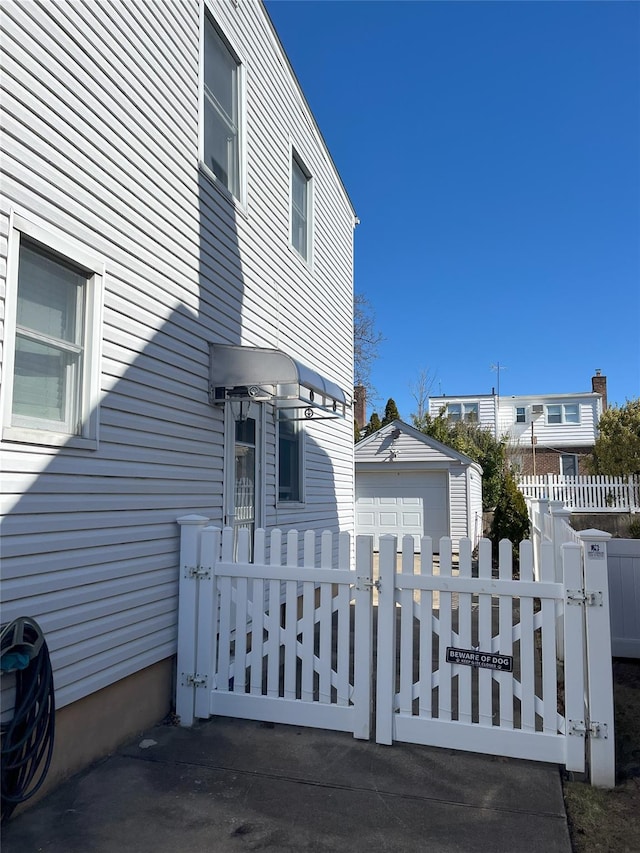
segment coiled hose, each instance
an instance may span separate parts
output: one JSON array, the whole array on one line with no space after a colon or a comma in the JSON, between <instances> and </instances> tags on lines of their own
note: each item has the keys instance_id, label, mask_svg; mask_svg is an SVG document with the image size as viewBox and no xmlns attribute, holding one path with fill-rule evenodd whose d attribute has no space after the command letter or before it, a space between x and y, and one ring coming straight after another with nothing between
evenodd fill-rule
<instances>
[{"instance_id":1,"label":"coiled hose","mask_svg":"<svg viewBox=\"0 0 640 853\"><path fill-rule=\"evenodd\" d=\"M37 792L43 783L50 766L54 742L55 720L55 701L52 669L47 645L43 634L36 621L28 617L20 617L3 628L0 637L0 669L2 673L15 672L15 699L12 719L0 726L1 746L1 823L9 819L17 805L27 800Z\"/></svg>"}]
</instances>

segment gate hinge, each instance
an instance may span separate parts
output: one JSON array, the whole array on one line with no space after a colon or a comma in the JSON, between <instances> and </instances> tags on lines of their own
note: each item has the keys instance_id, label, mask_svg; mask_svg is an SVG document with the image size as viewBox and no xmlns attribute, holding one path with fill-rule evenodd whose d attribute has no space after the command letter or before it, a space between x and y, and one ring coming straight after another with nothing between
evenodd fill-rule
<instances>
[{"instance_id":1,"label":"gate hinge","mask_svg":"<svg viewBox=\"0 0 640 853\"><path fill-rule=\"evenodd\" d=\"M366 578L358 577L356 581L356 590L362 591L374 588L379 592L381 588L381 583L379 579L373 580L373 581Z\"/></svg>"},{"instance_id":2,"label":"gate hinge","mask_svg":"<svg viewBox=\"0 0 640 853\"><path fill-rule=\"evenodd\" d=\"M212 571L211 567L199 566L184 566L184 578L207 579L211 579L212 575Z\"/></svg>"},{"instance_id":3,"label":"gate hinge","mask_svg":"<svg viewBox=\"0 0 640 853\"><path fill-rule=\"evenodd\" d=\"M206 675L201 675L198 673L182 673L182 686L205 687L206 689L208 680Z\"/></svg>"},{"instance_id":4,"label":"gate hinge","mask_svg":"<svg viewBox=\"0 0 640 853\"><path fill-rule=\"evenodd\" d=\"M592 720L588 725L582 720L577 721L569 720L569 734L582 736L586 738L597 738L608 739L608 725L605 723L600 723Z\"/></svg>"},{"instance_id":5,"label":"gate hinge","mask_svg":"<svg viewBox=\"0 0 640 853\"><path fill-rule=\"evenodd\" d=\"M586 591L581 589L579 590L567 590L567 605L578 605L583 604L586 606L603 606L603 599L601 591Z\"/></svg>"}]
</instances>

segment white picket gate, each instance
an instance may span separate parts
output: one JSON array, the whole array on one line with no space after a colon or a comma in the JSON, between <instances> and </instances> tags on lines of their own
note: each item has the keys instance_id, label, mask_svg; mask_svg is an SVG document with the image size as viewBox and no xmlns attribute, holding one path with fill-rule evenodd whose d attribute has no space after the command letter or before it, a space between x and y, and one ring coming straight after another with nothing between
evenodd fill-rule
<instances>
[{"instance_id":1,"label":"white picket gate","mask_svg":"<svg viewBox=\"0 0 640 853\"><path fill-rule=\"evenodd\" d=\"M347 731L368 740L373 719L377 743L401 741L558 763L574 771L590 770L593 784L614 785L613 711L606 561L585 559L580 545L569 543L561 547L562 570L558 573L552 544L541 543L539 579L534 580L532 543L520 544L519 577L513 578L511 542L500 543L498 566L493 566L490 542L481 539L477 560L472 559L470 540L461 539L458 563L453 563L450 538L441 539L439 562L433 563L431 539L425 537L416 556L412 537L405 537L401 555L396 554L396 537L380 537L379 576L374 579L373 537L356 537L355 570L351 568L351 543L348 534L340 534L337 563L333 563L333 534L289 532L284 542L280 531L256 531L251 562L247 531L240 531L234 559L233 531L207 527L204 517L182 517L177 708L183 726L215 714ZM377 607L377 666L373 669L373 606ZM565 646L564 666L558 664L556 646Z\"/></svg>"}]
</instances>

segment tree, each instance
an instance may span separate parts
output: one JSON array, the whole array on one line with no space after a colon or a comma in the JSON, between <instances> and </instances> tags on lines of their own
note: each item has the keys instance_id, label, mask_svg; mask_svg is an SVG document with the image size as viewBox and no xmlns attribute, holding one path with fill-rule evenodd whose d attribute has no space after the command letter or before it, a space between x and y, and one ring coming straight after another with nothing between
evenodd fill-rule
<instances>
[{"instance_id":1,"label":"tree","mask_svg":"<svg viewBox=\"0 0 640 853\"><path fill-rule=\"evenodd\" d=\"M524 539L529 538L530 530L530 523L526 503L510 471L505 470L502 479L491 527L491 539L496 554L500 540L507 539L511 541L513 550L514 565L518 567L519 557L519 543Z\"/></svg>"},{"instance_id":2,"label":"tree","mask_svg":"<svg viewBox=\"0 0 640 853\"><path fill-rule=\"evenodd\" d=\"M374 310L369 300L361 293L355 293L354 298L354 386L363 385L367 391L367 397L371 398L371 372L373 363L378 356L378 349L384 339L376 326Z\"/></svg>"},{"instance_id":3,"label":"tree","mask_svg":"<svg viewBox=\"0 0 640 853\"><path fill-rule=\"evenodd\" d=\"M390 397L386 405L384 415L380 426L385 426L395 420L400 420L400 416L395 401Z\"/></svg>"},{"instance_id":4,"label":"tree","mask_svg":"<svg viewBox=\"0 0 640 853\"><path fill-rule=\"evenodd\" d=\"M616 476L635 474L640 474L640 398L628 400L625 405L620 407L613 406L604 411L598 423L599 433L588 466L593 474Z\"/></svg>"},{"instance_id":5,"label":"tree","mask_svg":"<svg viewBox=\"0 0 640 853\"><path fill-rule=\"evenodd\" d=\"M433 386L436 380L436 376L427 368L422 368L419 373L415 382L409 386L410 393L416 402L416 411L410 415L414 423L423 421L424 417L428 412L428 400Z\"/></svg>"},{"instance_id":6,"label":"tree","mask_svg":"<svg viewBox=\"0 0 640 853\"><path fill-rule=\"evenodd\" d=\"M381 429L382 424L378 415L376 412L373 412L367 425L365 428L364 433L362 437L367 437L371 435Z\"/></svg>"},{"instance_id":7,"label":"tree","mask_svg":"<svg viewBox=\"0 0 640 853\"><path fill-rule=\"evenodd\" d=\"M506 468L506 438L496 439L491 431L474 423L463 421L450 421L443 410L435 417L426 413L420 422L416 416L412 416L415 427L424 433L478 462L483 470L483 506L485 510L493 508L497 502Z\"/></svg>"}]
</instances>

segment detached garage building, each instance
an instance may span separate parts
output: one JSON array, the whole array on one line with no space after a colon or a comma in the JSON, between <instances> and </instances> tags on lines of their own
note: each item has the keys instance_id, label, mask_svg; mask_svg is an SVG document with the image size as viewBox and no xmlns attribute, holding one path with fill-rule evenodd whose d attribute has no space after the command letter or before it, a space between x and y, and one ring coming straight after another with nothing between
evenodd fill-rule
<instances>
[{"instance_id":1,"label":"detached garage building","mask_svg":"<svg viewBox=\"0 0 640 853\"><path fill-rule=\"evenodd\" d=\"M401 537L408 534L413 536L418 548L420 536L432 536L434 543L434 551L438 552L440 537L451 536L455 552L460 538L469 537L475 545L482 534L482 468L468 457L444 445L401 421L395 421L355 445L356 515L356 533L375 535L374 549L378 550L379 536L387 534L395 534L401 547Z\"/></svg>"}]
</instances>

